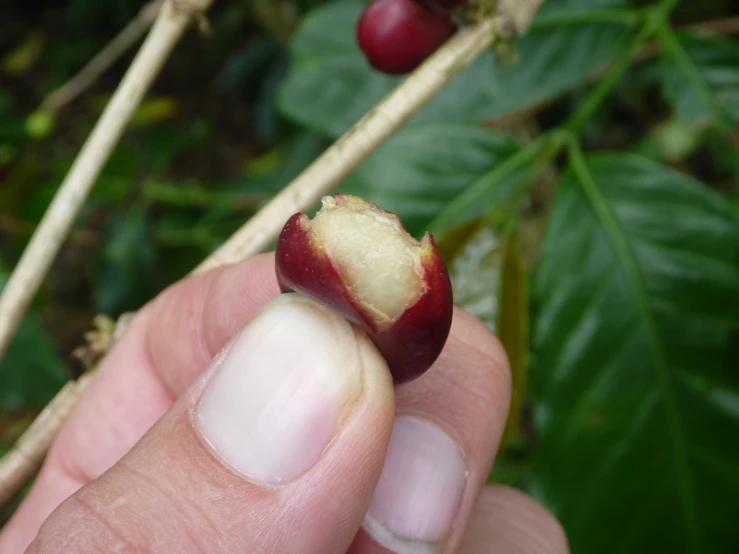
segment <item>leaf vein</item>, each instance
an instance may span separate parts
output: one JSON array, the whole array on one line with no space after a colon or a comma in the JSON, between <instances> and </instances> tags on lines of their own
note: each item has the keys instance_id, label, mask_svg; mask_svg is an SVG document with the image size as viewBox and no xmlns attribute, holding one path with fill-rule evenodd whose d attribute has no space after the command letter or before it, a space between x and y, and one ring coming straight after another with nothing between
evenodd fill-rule
<instances>
[{"instance_id":1,"label":"leaf vein","mask_svg":"<svg viewBox=\"0 0 739 554\"><path fill-rule=\"evenodd\" d=\"M637 260L629 245L620 222L608 204L591 173L578 141L574 140L570 143L570 161L576 181L586 197L597 219L599 219L624 270L632 288L635 302L646 324L647 336L664 401L665 413L674 453L675 467L678 478L687 538L694 552L701 552L701 542L694 501L693 485L688 463L686 443L669 368L654 315L650 304L646 285Z\"/></svg>"}]
</instances>

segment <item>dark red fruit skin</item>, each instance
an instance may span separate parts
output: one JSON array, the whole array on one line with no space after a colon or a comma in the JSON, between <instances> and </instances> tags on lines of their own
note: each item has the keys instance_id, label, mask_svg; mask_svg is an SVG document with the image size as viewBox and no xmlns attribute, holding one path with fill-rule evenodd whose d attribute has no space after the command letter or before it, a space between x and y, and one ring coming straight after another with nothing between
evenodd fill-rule
<instances>
[{"instance_id":1,"label":"dark red fruit skin","mask_svg":"<svg viewBox=\"0 0 739 554\"><path fill-rule=\"evenodd\" d=\"M385 359L396 385L413 380L429 369L442 351L450 330L453 311L452 287L447 269L431 236L427 235L431 245L430 253L422 262L424 269L424 287L418 300L403 312L391 326L380 330L373 321L351 297L334 265L323 249L312 240L305 227L309 220L304 214L298 213L291 217L285 225L279 238L276 253L276 270L278 282L282 292L296 292L313 299L334 310L361 327L368 335Z\"/></svg>"},{"instance_id":2,"label":"dark red fruit skin","mask_svg":"<svg viewBox=\"0 0 739 554\"><path fill-rule=\"evenodd\" d=\"M468 2L468 0L415 0L427 10L439 13L448 13L460 7Z\"/></svg>"},{"instance_id":3,"label":"dark red fruit skin","mask_svg":"<svg viewBox=\"0 0 739 554\"><path fill-rule=\"evenodd\" d=\"M277 280L282 292L297 292L309 297L338 312L348 319L362 325L366 325L364 316L355 304L342 282L341 278L334 265L321 247L316 245L306 230L309 219L305 214L297 213L290 218L284 226L277 243L275 258Z\"/></svg>"},{"instance_id":4,"label":"dark red fruit skin","mask_svg":"<svg viewBox=\"0 0 739 554\"><path fill-rule=\"evenodd\" d=\"M451 284L447 269L432 238L429 234L433 249L432 257L424 261L424 288L419 299L405 310L401 316L386 330L375 333L368 331L370 337L386 360L396 385L416 379L430 368L442 351L450 330L453 313L453 301Z\"/></svg>"},{"instance_id":5,"label":"dark red fruit skin","mask_svg":"<svg viewBox=\"0 0 739 554\"><path fill-rule=\"evenodd\" d=\"M385 73L395 75L408 73L416 68L454 33L455 25L447 14L434 13L424 8L413 0L374 0L365 10L361 16L357 26L357 36L358 42L369 62L374 68Z\"/></svg>"}]
</instances>

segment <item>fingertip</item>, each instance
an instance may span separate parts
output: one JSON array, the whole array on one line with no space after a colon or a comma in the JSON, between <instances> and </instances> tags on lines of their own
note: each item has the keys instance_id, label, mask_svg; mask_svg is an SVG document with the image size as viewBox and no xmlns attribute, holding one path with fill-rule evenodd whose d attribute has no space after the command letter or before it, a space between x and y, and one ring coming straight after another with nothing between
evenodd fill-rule
<instances>
[{"instance_id":1,"label":"fingertip","mask_svg":"<svg viewBox=\"0 0 739 554\"><path fill-rule=\"evenodd\" d=\"M506 485L492 485L484 488L479 497L460 550L461 554L486 554L493 551L499 554L567 554L569 550L566 534L559 521L540 503L525 493Z\"/></svg>"},{"instance_id":2,"label":"fingertip","mask_svg":"<svg viewBox=\"0 0 739 554\"><path fill-rule=\"evenodd\" d=\"M505 426L510 402L510 375L504 350L492 332L478 320L461 310L456 310L449 338L441 355L432 368L417 380L397 388L397 416L385 466L365 523L365 530L378 543L395 553L430 551L454 547L458 544L479 492L487 476Z\"/></svg>"}]
</instances>

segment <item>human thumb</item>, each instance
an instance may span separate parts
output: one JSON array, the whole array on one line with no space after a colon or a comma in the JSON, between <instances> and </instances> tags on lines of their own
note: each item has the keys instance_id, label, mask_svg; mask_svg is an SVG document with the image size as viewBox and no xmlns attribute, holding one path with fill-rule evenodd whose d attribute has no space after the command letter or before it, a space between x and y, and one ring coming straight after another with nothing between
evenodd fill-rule
<instances>
[{"instance_id":1,"label":"human thumb","mask_svg":"<svg viewBox=\"0 0 739 554\"><path fill-rule=\"evenodd\" d=\"M387 366L367 337L337 314L302 296L287 294L269 302L212 362L209 368L163 418L114 467L67 499L45 522L28 553L111 551L177 552L343 553L360 527L382 468L393 422L393 388Z\"/></svg>"}]
</instances>

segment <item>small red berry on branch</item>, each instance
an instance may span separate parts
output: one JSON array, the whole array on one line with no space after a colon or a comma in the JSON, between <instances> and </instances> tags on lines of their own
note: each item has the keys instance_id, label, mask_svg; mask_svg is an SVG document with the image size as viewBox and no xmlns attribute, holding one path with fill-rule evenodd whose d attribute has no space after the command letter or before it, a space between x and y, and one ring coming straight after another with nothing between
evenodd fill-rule
<instances>
[{"instance_id":1,"label":"small red berry on branch","mask_svg":"<svg viewBox=\"0 0 739 554\"><path fill-rule=\"evenodd\" d=\"M297 292L333 309L365 331L387 362L396 385L415 379L427 370L439 356L450 330L453 308L452 288L447 269L431 235L427 234L421 241L415 240L405 229L396 215L382 210L374 204L357 197L337 193L336 198L326 197L322 208L312 221L302 213L296 214L288 220L281 233L276 250L276 270L278 281L283 292Z\"/></svg>"},{"instance_id":2,"label":"small red berry on branch","mask_svg":"<svg viewBox=\"0 0 739 554\"><path fill-rule=\"evenodd\" d=\"M447 13L435 13L426 9L414 0L374 0L365 10L361 16L357 26L357 38L360 46L371 65L376 69L388 74L404 74L413 70L446 41L455 32L455 25Z\"/></svg>"}]
</instances>

